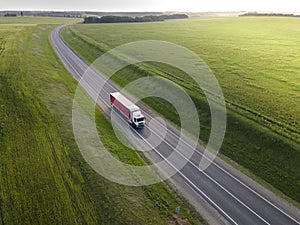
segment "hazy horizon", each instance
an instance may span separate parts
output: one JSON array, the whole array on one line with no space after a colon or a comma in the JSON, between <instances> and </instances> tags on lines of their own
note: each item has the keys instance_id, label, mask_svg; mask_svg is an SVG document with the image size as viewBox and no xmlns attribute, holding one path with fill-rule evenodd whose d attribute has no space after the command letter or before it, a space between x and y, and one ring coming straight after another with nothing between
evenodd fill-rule
<instances>
[{"instance_id":1,"label":"hazy horizon","mask_svg":"<svg viewBox=\"0 0 300 225\"><path fill-rule=\"evenodd\" d=\"M212 0L208 1L200 0L187 0L183 1L179 0L146 0L142 1L138 0L97 0L99 1L89 0L84 1L76 0L71 1L67 0L53 0L46 2L35 0L10 0L0 4L0 11L22 11L88 11L111 12L228 12L251 11L280 12L287 12L291 13L296 12L300 12L300 2L296 0L281 0L272 2L264 0L225 0Z\"/></svg>"}]
</instances>

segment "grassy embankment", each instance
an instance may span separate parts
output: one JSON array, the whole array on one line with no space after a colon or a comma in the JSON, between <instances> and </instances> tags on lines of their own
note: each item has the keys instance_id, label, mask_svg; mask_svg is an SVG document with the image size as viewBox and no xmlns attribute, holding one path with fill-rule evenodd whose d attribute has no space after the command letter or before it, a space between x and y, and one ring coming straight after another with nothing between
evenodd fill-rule
<instances>
[{"instance_id":1,"label":"grassy embankment","mask_svg":"<svg viewBox=\"0 0 300 225\"><path fill-rule=\"evenodd\" d=\"M271 185L299 203L300 199L300 143L300 97L300 41L299 18L271 18L241 18L193 19L177 21L169 21L161 23L76 25L65 29L63 35L66 41L90 63L109 49L128 42L153 39L173 42L184 46L197 53L210 67L216 76L223 90L226 100L228 111L228 118L227 131L221 153L244 167L244 171L251 174L266 185ZM205 141L209 135L210 127L209 110L201 90L195 88L192 81L183 73L169 66L156 63L143 64L127 67L114 76L113 80L121 86L139 77L150 75L161 75L178 83L184 87L192 97L199 110L201 126L201 139ZM154 108L173 122L178 123L178 119L172 116L172 111L160 111L161 106L157 99L147 99L146 103Z\"/></svg>"},{"instance_id":2,"label":"grassy embankment","mask_svg":"<svg viewBox=\"0 0 300 225\"><path fill-rule=\"evenodd\" d=\"M26 17L27 18L0 18L0 186L0 224L167 224L168 218L179 204L187 204L174 197L164 183L146 187L128 187L112 183L94 172L83 159L78 149L73 136L71 120L72 101L76 84L71 76L65 70L53 51L48 38L50 31L59 24L75 21L70 19ZM111 149L116 156L135 163L140 163L139 159L136 154L128 155L129 150L120 144L114 142L115 138L110 124L101 113L97 113L97 123L101 128L101 137L106 146ZM191 224L203 221L199 215L194 212L188 213L186 207L182 207L182 218L188 218Z\"/></svg>"}]
</instances>

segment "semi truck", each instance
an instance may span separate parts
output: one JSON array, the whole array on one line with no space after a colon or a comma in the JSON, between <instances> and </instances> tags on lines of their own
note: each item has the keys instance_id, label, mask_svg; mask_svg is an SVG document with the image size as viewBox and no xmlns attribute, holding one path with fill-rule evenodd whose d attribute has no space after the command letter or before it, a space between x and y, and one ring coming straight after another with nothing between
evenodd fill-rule
<instances>
[{"instance_id":1,"label":"semi truck","mask_svg":"<svg viewBox=\"0 0 300 225\"><path fill-rule=\"evenodd\" d=\"M110 93L110 101L111 107L113 107L115 108L127 118L129 124L135 128L142 128L145 124L145 118L142 114L140 108L134 104L120 93L121 92L113 92L115 93Z\"/></svg>"}]
</instances>

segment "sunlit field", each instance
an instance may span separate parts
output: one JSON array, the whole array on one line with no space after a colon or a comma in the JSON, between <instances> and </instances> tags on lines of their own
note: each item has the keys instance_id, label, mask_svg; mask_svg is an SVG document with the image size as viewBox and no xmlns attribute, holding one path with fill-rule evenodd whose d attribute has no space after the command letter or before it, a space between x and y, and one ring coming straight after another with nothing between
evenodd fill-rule
<instances>
[{"instance_id":1,"label":"sunlit field","mask_svg":"<svg viewBox=\"0 0 300 225\"><path fill-rule=\"evenodd\" d=\"M72 110L73 96L77 85L71 76L64 68L53 50L49 40L49 33L59 24L75 22L79 19L24 17L15 18L0 18L0 224L150 224L167 224L177 206L182 204L182 212L181 217L188 220L190 224L206 224L202 217L191 208L187 202L181 201L171 192L168 186L163 183L146 187L127 187L110 182L94 172L83 159L74 140L72 124ZM116 143L111 125L101 113L97 112L96 120L102 131L101 137L107 148L112 150L113 154L127 162L143 163L140 157L135 154L129 155L130 151L119 143Z\"/></svg>"},{"instance_id":2,"label":"sunlit field","mask_svg":"<svg viewBox=\"0 0 300 225\"><path fill-rule=\"evenodd\" d=\"M63 32L63 36L68 43L89 62L91 62L108 50L119 45L140 40L160 40L172 42L184 46L198 54L210 67L217 78L223 90L226 100L228 111L228 119L227 132L221 153L230 158L242 166L248 171L259 177L296 201L300 202L300 143L300 25L300 18L283 18L277 17L245 18L217 18L180 20L155 23L107 24L80 24L67 28ZM202 92L193 88L188 79L182 79L185 75L180 71L165 65L154 63L132 66L124 69L114 76L113 80L119 85L123 85L139 77L158 74L174 81L186 88L199 110L201 129L201 139L206 141L210 131L210 115ZM175 123L179 123L171 109L162 111L162 105L154 99L145 99L146 103Z\"/></svg>"}]
</instances>

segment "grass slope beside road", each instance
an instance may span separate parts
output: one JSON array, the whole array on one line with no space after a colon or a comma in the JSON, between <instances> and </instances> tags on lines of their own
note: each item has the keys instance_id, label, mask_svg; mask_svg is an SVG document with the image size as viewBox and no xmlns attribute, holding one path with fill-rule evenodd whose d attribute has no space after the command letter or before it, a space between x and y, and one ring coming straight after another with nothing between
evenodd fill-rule
<instances>
[{"instance_id":1,"label":"grass slope beside road","mask_svg":"<svg viewBox=\"0 0 300 225\"><path fill-rule=\"evenodd\" d=\"M0 167L0 224L167 224L170 216L178 205L182 205L182 218L187 218L190 224L206 223L195 211L188 212L188 203L181 201L173 195L165 184L159 184L147 187L130 187L118 185L107 180L95 173L83 159L75 142L72 129L72 102L76 84L72 77L68 74L55 54L49 42L49 33L59 24L72 22L75 20L69 19L27 17L25 18L0 18ZM129 150L114 141L116 139L110 124L100 112L96 114L97 125L102 128L101 137L106 146L122 156L128 154ZM129 155L128 160L136 161L141 160L135 155Z\"/></svg>"},{"instance_id":2,"label":"grass slope beside road","mask_svg":"<svg viewBox=\"0 0 300 225\"><path fill-rule=\"evenodd\" d=\"M298 27L299 19L295 18L237 18L193 19L158 23L134 24L75 25L64 29L61 36L81 55L88 61L92 62L102 54L112 48L125 43L142 40L157 40L170 41L185 46L198 54L211 68L219 81L226 99L228 111L228 117L227 132L221 152L299 203L300 199L300 163L300 136L299 77L300 69L299 65L300 53L299 41L300 33ZM182 72L166 65L155 63L144 63L125 68L114 76L113 80L121 86L137 78L150 75L159 75L175 81L186 89L191 96L197 106L201 125L201 140L207 140L210 130L210 112L205 99L201 90L195 88L194 83ZM147 99L146 103L175 123L179 123L172 110L160 111L164 104L154 99Z\"/></svg>"}]
</instances>

